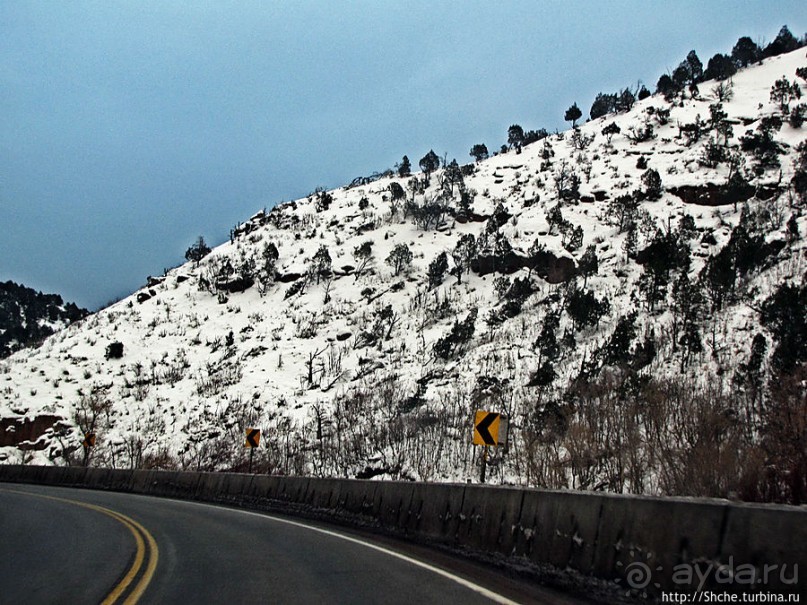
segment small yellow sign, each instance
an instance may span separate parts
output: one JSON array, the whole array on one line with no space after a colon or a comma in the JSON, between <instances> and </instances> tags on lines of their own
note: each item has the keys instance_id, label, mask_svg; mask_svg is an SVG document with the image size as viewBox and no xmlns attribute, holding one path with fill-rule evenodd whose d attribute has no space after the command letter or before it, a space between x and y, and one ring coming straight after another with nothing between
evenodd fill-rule
<instances>
[{"instance_id":1,"label":"small yellow sign","mask_svg":"<svg viewBox=\"0 0 807 605\"><path fill-rule=\"evenodd\" d=\"M473 440L473 444L487 446L495 446L500 443L499 434L501 415L497 413L478 410L475 414Z\"/></svg>"},{"instance_id":2,"label":"small yellow sign","mask_svg":"<svg viewBox=\"0 0 807 605\"><path fill-rule=\"evenodd\" d=\"M87 432L89 433L85 433L83 442L82 443L83 447L86 448L94 447L96 443L96 434Z\"/></svg>"},{"instance_id":3,"label":"small yellow sign","mask_svg":"<svg viewBox=\"0 0 807 605\"><path fill-rule=\"evenodd\" d=\"M255 448L259 447L261 430L260 429L252 428L248 428L246 431L246 438L245 447L250 448Z\"/></svg>"}]
</instances>

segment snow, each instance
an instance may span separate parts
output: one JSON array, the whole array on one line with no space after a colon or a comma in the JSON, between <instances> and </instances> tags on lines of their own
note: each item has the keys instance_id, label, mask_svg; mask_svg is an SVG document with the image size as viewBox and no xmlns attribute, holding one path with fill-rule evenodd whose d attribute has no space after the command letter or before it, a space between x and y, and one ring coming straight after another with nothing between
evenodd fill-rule
<instances>
[{"instance_id":1,"label":"snow","mask_svg":"<svg viewBox=\"0 0 807 605\"><path fill-rule=\"evenodd\" d=\"M315 195L273 209L286 228L276 228L259 211L249 219L252 230L217 248L197 265L191 262L168 271L163 281L139 292L154 290L153 298L138 304L137 292L84 320L60 331L38 348L22 351L0 363L0 417L32 418L49 412L73 421L81 396L102 389L112 403L109 426L98 433L106 464L130 465L132 444L140 439L145 452L191 456L216 434L229 436L233 450L242 447L244 425L276 428L274 439L306 436L316 445L316 410L335 410L337 397L363 384L372 391L395 376L411 396L419 379L433 375L417 409L458 409L468 413L452 420L453 455L421 468L407 458L404 476L453 481L477 478L469 432L474 402L470 401L479 376L495 376L516 385L509 403L482 396L476 400L517 417L535 398L524 385L538 362L533 344L557 286L534 279L537 289L518 316L495 328L484 321L499 304L493 276L463 275L461 285L450 275L433 291L426 290L426 267L442 251L450 253L461 235L482 233L486 223L449 221L443 230L422 231L393 208L388 187L395 181L406 189L409 178L387 177L360 187L333 190L330 208L317 213ZM563 218L584 229L584 245L571 254L562 247L560 235L548 235L547 211L558 202L552 175L564 161L579 172L582 156L591 161L590 179L582 178L581 196L604 190L612 197L642 187L636 162L641 153L661 176L665 192L659 201L642 203L659 228L687 213L693 216L699 231L714 231L716 245L693 244L693 277L726 242L740 215L740 208L691 206L666 191L672 187L725 182L729 173L725 163L712 170L698 165L704 141L686 148L678 138L678 125L709 117L711 83L703 83L700 98L672 108L668 125L655 125L656 139L633 145L624 134L645 121L648 108L670 107L657 95L637 103L629 113L605 116L580 126L580 134L595 138L586 150L575 150L570 130L477 164L475 173L464 180L467 187L477 191L473 211L488 216L500 201L513 216L501 230L522 255L538 237L554 255L579 259L588 245L595 244L600 261L599 274L588 278L588 287L611 300L611 311L598 326L578 334L578 348L557 368L561 383L574 375L587 354L605 341L620 317L631 309L641 267L626 260L622 247L626 235L604 221L608 202L563 204ZM273 283L262 297L257 286L222 298L200 287L201 278L214 282L215 268L227 259L237 268L242 259L257 258L266 242L277 245L279 274L305 273L309 260L323 244L329 250L336 273L329 290L325 281L311 284L302 294L284 298L291 283ZM768 96L773 81L807 63L802 49L741 71L733 78L734 98L723 105L731 121L753 120L776 111ZM734 361L747 355L750 330L760 330L754 310L741 306L726 310L713 321L725 331L726 345ZM444 362L434 357L431 346L474 306L480 310L472 342L461 357ZM805 275L804 243L799 243L790 257L751 278L760 301L781 281ZM372 347L358 348L358 336L388 304L399 319L390 336ZM806 134L785 124L775 138L789 147L780 172L767 172L758 184L789 182L793 169L793 151ZM63 444L51 435L46 450L22 454L15 448L0 448L0 460L51 463ZM411 247L414 258L408 274L395 277L384 259L401 242ZM344 265L358 265L351 252L367 239L373 242L373 260L363 275L344 274ZM638 332L667 332L670 315L641 313ZM675 375L678 361L664 350L647 370ZM393 423L395 409L356 412L362 422ZM714 376L716 363L705 353L689 371L695 376ZM106 346L112 342L124 343L123 359L105 359ZM367 465L396 456L387 446L365 457ZM622 130L608 146L600 130L614 121ZM554 151L552 171L541 171L545 143ZM439 171L419 201L436 196ZM731 143L756 126L736 124ZM520 482L516 469L508 468L501 477ZM63 442L81 443L77 426ZM362 212L357 203L366 195L370 206ZM807 219L798 217L799 230L807 233ZM312 356L313 386L307 379ZM372 302L362 292L374 287ZM363 232L360 227L372 222L376 227ZM435 310L447 301L448 313ZM362 470L355 464L346 473Z\"/></svg>"}]
</instances>

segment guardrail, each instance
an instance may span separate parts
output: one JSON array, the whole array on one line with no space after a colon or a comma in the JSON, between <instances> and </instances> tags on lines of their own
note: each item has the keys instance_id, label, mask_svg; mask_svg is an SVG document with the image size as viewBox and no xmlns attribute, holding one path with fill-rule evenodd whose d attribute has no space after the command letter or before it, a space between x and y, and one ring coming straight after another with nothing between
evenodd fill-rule
<instances>
[{"instance_id":1,"label":"guardrail","mask_svg":"<svg viewBox=\"0 0 807 605\"><path fill-rule=\"evenodd\" d=\"M418 540L487 553L520 562L553 567L613 581L634 593L656 595L666 591L681 593L769 591L783 593L805 592L807 577L807 507L738 503L721 500L647 497L464 484L441 484L193 472L0 465L0 481L80 487L249 506L316 516L334 517L344 523L374 527Z\"/></svg>"}]
</instances>

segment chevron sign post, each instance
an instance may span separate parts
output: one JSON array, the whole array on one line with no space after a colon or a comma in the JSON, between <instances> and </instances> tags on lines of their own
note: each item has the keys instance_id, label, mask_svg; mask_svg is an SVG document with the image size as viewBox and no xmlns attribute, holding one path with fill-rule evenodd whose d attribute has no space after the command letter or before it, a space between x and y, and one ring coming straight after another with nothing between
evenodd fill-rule
<instances>
[{"instance_id":1,"label":"chevron sign post","mask_svg":"<svg viewBox=\"0 0 807 605\"><path fill-rule=\"evenodd\" d=\"M475 414L474 422L473 439L473 444L484 446L482 457L480 482L485 483L486 468L489 446L497 446L506 444L508 419L499 413L477 410Z\"/></svg>"},{"instance_id":2,"label":"chevron sign post","mask_svg":"<svg viewBox=\"0 0 807 605\"><path fill-rule=\"evenodd\" d=\"M248 472L252 473L252 466L254 450L259 447L261 433L260 429L254 428L246 428L246 436L245 447L249 449L250 453L249 460L249 467Z\"/></svg>"}]
</instances>

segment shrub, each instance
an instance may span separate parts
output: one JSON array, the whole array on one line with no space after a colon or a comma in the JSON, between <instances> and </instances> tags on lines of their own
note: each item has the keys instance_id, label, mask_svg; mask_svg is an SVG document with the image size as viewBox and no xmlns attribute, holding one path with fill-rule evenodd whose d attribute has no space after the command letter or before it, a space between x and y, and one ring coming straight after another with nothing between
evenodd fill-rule
<instances>
[{"instance_id":1,"label":"shrub","mask_svg":"<svg viewBox=\"0 0 807 605\"><path fill-rule=\"evenodd\" d=\"M784 76L775 82L770 91L770 100L784 113L789 113L789 105L791 101L801 99L801 91L798 85L795 81L791 84Z\"/></svg>"},{"instance_id":2,"label":"shrub","mask_svg":"<svg viewBox=\"0 0 807 605\"><path fill-rule=\"evenodd\" d=\"M470 341L473 336L475 329L475 324L478 312L477 308L473 308L465 319L455 322L448 335L439 339L433 346L433 350L436 356L445 359L450 359L462 345Z\"/></svg>"},{"instance_id":3,"label":"shrub","mask_svg":"<svg viewBox=\"0 0 807 605\"><path fill-rule=\"evenodd\" d=\"M393 268L394 274L397 276L410 265L413 258L413 254L407 245L402 243L395 246L386 259L386 262Z\"/></svg>"},{"instance_id":4,"label":"shrub","mask_svg":"<svg viewBox=\"0 0 807 605\"><path fill-rule=\"evenodd\" d=\"M642 182L645 188L644 193L645 198L652 201L660 199L662 192L662 182L659 173L653 169L649 169L642 174Z\"/></svg>"},{"instance_id":5,"label":"shrub","mask_svg":"<svg viewBox=\"0 0 807 605\"><path fill-rule=\"evenodd\" d=\"M195 243L186 250L185 255L185 259L189 261L193 261L196 265L207 255L212 251L205 242L204 238L200 235Z\"/></svg>"},{"instance_id":6,"label":"shrub","mask_svg":"<svg viewBox=\"0 0 807 605\"><path fill-rule=\"evenodd\" d=\"M429 265L427 271L428 288L432 289L442 284L443 280L448 268L447 254L443 250Z\"/></svg>"},{"instance_id":7,"label":"shrub","mask_svg":"<svg viewBox=\"0 0 807 605\"><path fill-rule=\"evenodd\" d=\"M321 212L328 209L332 203L333 199L332 195L328 192L321 189L317 189L316 196L316 211Z\"/></svg>"},{"instance_id":8,"label":"shrub","mask_svg":"<svg viewBox=\"0 0 807 605\"><path fill-rule=\"evenodd\" d=\"M608 144L610 144L612 138L615 134L619 134L621 132L621 128L614 122L607 125L603 128L601 132L607 139Z\"/></svg>"},{"instance_id":9,"label":"shrub","mask_svg":"<svg viewBox=\"0 0 807 605\"><path fill-rule=\"evenodd\" d=\"M598 299L591 290L585 291L575 289L571 291L567 300L567 311L573 322L573 325L576 331L585 326L593 326L598 324L603 315L607 314L610 309L610 304L606 298Z\"/></svg>"},{"instance_id":10,"label":"shrub","mask_svg":"<svg viewBox=\"0 0 807 605\"><path fill-rule=\"evenodd\" d=\"M405 192L402 186L396 182L392 182L389 187L390 191L391 198L393 201L405 198Z\"/></svg>"},{"instance_id":11,"label":"shrub","mask_svg":"<svg viewBox=\"0 0 807 605\"><path fill-rule=\"evenodd\" d=\"M106 348L105 357L107 359L119 359L123 357L124 349L123 343L119 342L114 342L109 344Z\"/></svg>"},{"instance_id":12,"label":"shrub","mask_svg":"<svg viewBox=\"0 0 807 605\"><path fill-rule=\"evenodd\" d=\"M789 118L788 122L791 127L797 129L803 125L807 108L806 104L799 104L792 108L790 112Z\"/></svg>"}]
</instances>

